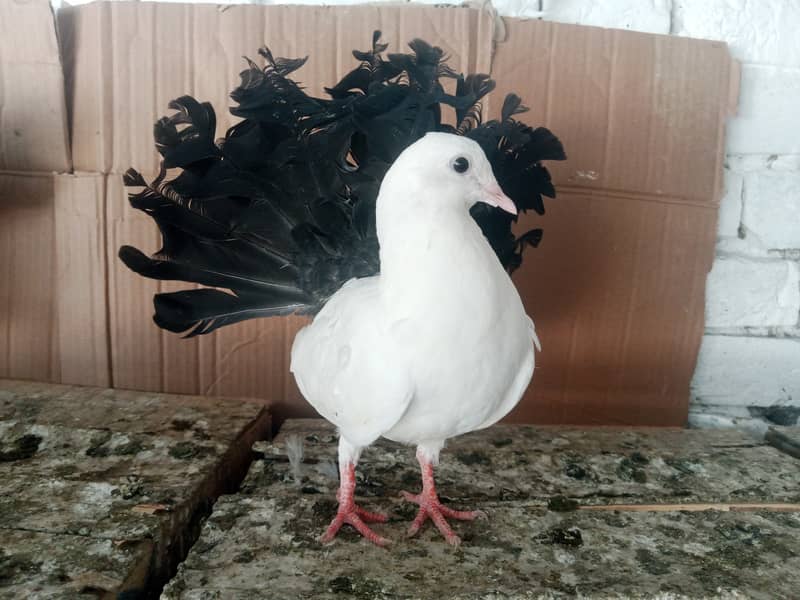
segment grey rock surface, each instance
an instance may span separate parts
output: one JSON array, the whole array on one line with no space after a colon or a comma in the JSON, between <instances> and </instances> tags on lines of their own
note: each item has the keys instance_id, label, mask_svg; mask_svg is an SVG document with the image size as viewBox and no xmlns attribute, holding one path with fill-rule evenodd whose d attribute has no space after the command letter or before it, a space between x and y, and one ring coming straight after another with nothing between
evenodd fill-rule
<instances>
[{"instance_id":1,"label":"grey rock surface","mask_svg":"<svg viewBox=\"0 0 800 600\"><path fill-rule=\"evenodd\" d=\"M464 543L452 549L428 522L418 538L403 537L416 509L398 498L399 490L417 491L420 481L412 449L382 441L364 452L358 471L357 499L364 508L386 512L391 521L374 529L395 541L388 551L372 546L346 526L332 544L322 546L317 539L336 511L335 434L322 420L286 421L274 442L255 445L264 456L253 464L239 493L220 497L198 540L161 597L170 600L270 598L292 599L385 598L453 600L532 598L793 598L800 587L800 512L787 506L787 512L761 510L748 512L690 511L664 505L700 503L800 503L800 461L734 431L568 429L521 426L498 426L453 440L443 453L436 481L443 501L457 508L481 508L489 513L489 520L452 523ZM656 505L653 510L597 510L610 505Z\"/></svg>"},{"instance_id":2,"label":"grey rock surface","mask_svg":"<svg viewBox=\"0 0 800 600\"><path fill-rule=\"evenodd\" d=\"M220 493L233 491L246 471L254 441L270 435L270 417L263 403L0 380L0 597L36 598L107 594L151 588L167 578L196 536L198 521Z\"/></svg>"},{"instance_id":3,"label":"grey rock surface","mask_svg":"<svg viewBox=\"0 0 800 600\"><path fill-rule=\"evenodd\" d=\"M780 450L797 458L800 458L800 426L794 427L770 427L766 433L765 440L772 445Z\"/></svg>"}]
</instances>

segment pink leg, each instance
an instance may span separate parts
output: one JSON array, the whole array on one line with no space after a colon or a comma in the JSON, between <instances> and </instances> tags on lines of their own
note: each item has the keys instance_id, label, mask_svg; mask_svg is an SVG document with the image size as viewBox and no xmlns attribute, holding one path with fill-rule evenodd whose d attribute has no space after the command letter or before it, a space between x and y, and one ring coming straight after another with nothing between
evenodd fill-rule
<instances>
[{"instance_id":1,"label":"pink leg","mask_svg":"<svg viewBox=\"0 0 800 600\"><path fill-rule=\"evenodd\" d=\"M321 538L321 543L327 543L333 540L342 526L347 523L352 526L368 540L377 545L383 547L389 544L389 540L378 535L369 528L365 523L382 523L387 521L388 517L384 515L367 511L355 505L354 497L355 485L355 465L349 461L345 466L340 469L341 482L337 497L339 504L337 514Z\"/></svg>"},{"instance_id":2,"label":"pink leg","mask_svg":"<svg viewBox=\"0 0 800 600\"><path fill-rule=\"evenodd\" d=\"M458 546L461 540L452 530L447 522L446 518L461 520L473 520L487 517L486 513L480 510L472 511L459 511L451 509L441 504L436 492L433 474L433 464L418 450L417 457L421 467L423 488L420 494L413 494L403 491L402 495L408 501L418 504L420 508L408 531L409 538L417 533L429 517L450 545Z\"/></svg>"}]
</instances>

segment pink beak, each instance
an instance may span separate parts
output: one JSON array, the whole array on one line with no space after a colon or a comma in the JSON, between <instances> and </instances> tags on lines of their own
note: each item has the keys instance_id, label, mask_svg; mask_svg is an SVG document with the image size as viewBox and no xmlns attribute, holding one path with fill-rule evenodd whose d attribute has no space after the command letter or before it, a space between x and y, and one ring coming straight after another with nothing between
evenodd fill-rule
<instances>
[{"instance_id":1,"label":"pink beak","mask_svg":"<svg viewBox=\"0 0 800 600\"><path fill-rule=\"evenodd\" d=\"M499 208L513 215L517 215L518 213L516 206L512 200L503 192L499 185L495 182L483 188L484 194L483 201L488 204Z\"/></svg>"}]
</instances>

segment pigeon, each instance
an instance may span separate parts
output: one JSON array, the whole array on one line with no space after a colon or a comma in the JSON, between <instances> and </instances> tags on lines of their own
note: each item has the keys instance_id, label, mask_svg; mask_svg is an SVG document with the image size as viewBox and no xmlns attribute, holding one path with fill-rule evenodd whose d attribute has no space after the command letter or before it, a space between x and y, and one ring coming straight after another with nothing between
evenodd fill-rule
<instances>
[{"instance_id":1,"label":"pigeon","mask_svg":"<svg viewBox=\"0 0 800 600\"><path fill-rule=\"evenodd\" d=\"M311 323L297 333L292 347L290 368L303 395L321 415L338 427L340 482L338 513L321 539L329 542L345 522L377 545L386 545L388 540L374 533L365 523L386 520L383 516L360 509L354 502L355 468L362 450L380 437L415 446L424 485L421 494L403 494L420 507L409 533L414 534L430 518L448 542L456 546L460 540L447 523L446 517L469 520L482 516L480 511L455 511L441 504L435 489L433 471L446 439L493 425L517 404L531 379L534 367L534 346L540 347L532 321L526 314L518 292L469 211L477 201L516 215L516 204L503 193L479 144L467 138L447 133L429 133L403 151L383 179L376 205L381 274L349 281L333 295Z\"/></svg>"},{"instance_id":2,"label":"pigeon","mask_svg":"<svg viewBox=\"0 0 800 600\"><path fill-rule=\"evenodd\" d=\"M241 119L216 140L216 114L210 104L185 95L169 103L175 112L158 120L153 128L156 147L162 158L160 174L150 182L133 168L124 175L131 206L150 216L161 231L161 248L151 255L127 244L118 250L121 261L140 276L193 283L189 289L156 294L153 299L155 325L190 338L250 319L295 314L314 316L312 323L296 334L290 367L306 400L340 429L340 509L323 539L329 541L346 522L377 544L387 544L366 525L386 518L354 506L354 471L361 450L380 437L415 445L423 474L423 492L407 497L421 506L411 530L414 534L429 517L451 543L459 543L445 518L473 519L482 512L455 511L438 503L432 472L446 439L495 423L516 404L532 376L536 336L509 276L521 263L524 250L541 242L540 227L516 234L512 228L521 212L545 213L543 197L555 198L555 189L543 161L566 159L560 140L545 127L531 127L517 118L528 109L516 93L505 96L498 119L482 120L482 101L496 86L487 74L457 74L447 64L443 50L419 39L411 40L409 53L388 53L377 30L368 51L352 51L359 64L321 97L310 96L293 75L308 59L275 57L266 46L259 51L264 66L249 60L233 93L231 113Z\"/></svg>"}]
</instances>

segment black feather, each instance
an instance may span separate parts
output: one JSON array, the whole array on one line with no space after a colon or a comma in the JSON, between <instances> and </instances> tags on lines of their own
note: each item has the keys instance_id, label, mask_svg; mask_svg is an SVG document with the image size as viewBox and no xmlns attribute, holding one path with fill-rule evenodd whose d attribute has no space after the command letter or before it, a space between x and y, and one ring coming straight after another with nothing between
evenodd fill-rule
<instances>
[{"instance_id":1,"label":"black feather","mask_svg":"<svg viewBox=\"0 0 800 600\"><path fill-rule=\"evenodd\" d=\"M527 110L515 94L506 95L499 120L482 122L481 102L496 86L487 74L457 75L447 64L443 50L417 38L409 44L412 53L383 54L387 48L375 31L370 50L352 52L360 64L327 90L328 98L310 97L291 76L308 60L275 57L267 47L258 50L266 65L261 68L249 59L232 94L232 114L243 119L216 141L216 116L211 106L184 95L169 104L175 113L159 120L154 127L155 146L163 158L160 176L148 184L138 172L130 169L123 178L126 185L142 189L130 194L131 205L152 217L161 231L162 247L151 257L130 246L120 247L119 258L134 271L149 278L187 281L209 287L156 295L154 320L161 328L194 336L246 319L297 312L314 314L349 278L375 275L380 269L374 205L383 177L400 152L430 131L446 131L468 136L479 143L488 156L499 183L520 211L544 212L543 196L556 197L549 173L540 162L566 158L560 142L547 128L532 128L513 117ZM514 216L480 203L470 210L503 265L511 272L521 264L523 249L541 242L541 229L533 229L516 238L512 231ZM442 121L442 104L455 109L456 124ZM455 94L447 94L439 79L456 78ZM167 169L179 168L178 176L167 180Z\"/></svg>"},{"instance_id":2,"label":"black feather","mask_svg":"<svg viewBox=\"0 0 800 600\"><path fill-rule=\"evenodd\" d=\"M503 106L501 110L501 121L504 122L509 121L514 115L526 112L530 109L524 106L523 107L521 98L515 94L511 93L505 97Z\"/></svg>"},{"instance_id":3,"label":"black feather","mask_svg":"<svg viewBox=\"0 0 800 600\"><path fill-rule=\"evenodd\" d=\"M208 333L222 326L253 318L290 314L302 308L304 304L291 296L279 293L268 296L264 294L255 295L251 297L234 295L214 289L197 289L168 293L162 293L154 296L155 315L154 320L160 327L176 333L181 333L191 330L185 337Z\"/></svg>"},{"instance_id":4,"label":"black feather","mask_svg":"<svg viewBox=\"0 0 800 600\"><path fill-rule=\"evenodd\" d=\"M125 186L130 187L143 187L147 186L146 180L144 178L139 172L134 169L130 168L124 173L123 178L123 182Z\"/></svg>"}]
</instances>

